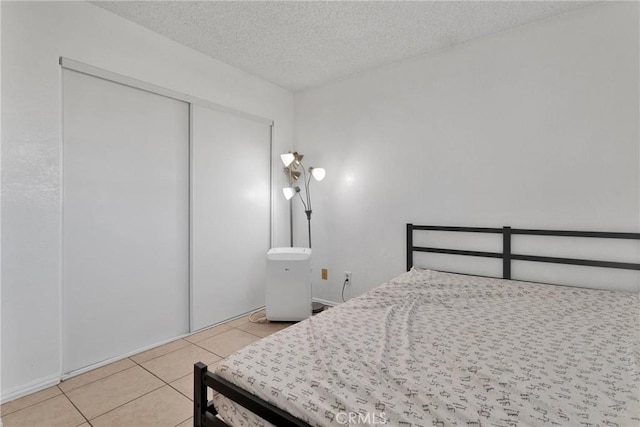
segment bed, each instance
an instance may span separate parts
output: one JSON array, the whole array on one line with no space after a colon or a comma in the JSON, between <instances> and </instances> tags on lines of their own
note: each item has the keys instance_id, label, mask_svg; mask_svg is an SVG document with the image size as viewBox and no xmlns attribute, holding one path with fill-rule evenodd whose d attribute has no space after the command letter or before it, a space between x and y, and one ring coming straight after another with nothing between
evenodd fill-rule
<instances>
[{"instance_id":1,"label":"bed","mask_svg":"<svg viewBox=\"0 0 640 427\"><path fill-rule=\"evenodd\" d=\"M336 426L341 425L456 426L591 425L628 426L640 424L640 348L638 326L640 301L638 293L606 291L509 280L511 259L636 270L640 270L640 264L511 254L511 237L520 234L640 240L639 233L612 233L459 227L416 226L407 224L407 272L358 297L257 342L226 358L212 373L201 363L195 364L194 422L196 426ZM412 265L414 252L502 258L504 279L465 275L419 269ZM412 238L415 231L429 230L503 234L503 252L497 253L415 246ZM211 404L205 399L208 387L217 391Z\"/></svg>"}]
</instances>

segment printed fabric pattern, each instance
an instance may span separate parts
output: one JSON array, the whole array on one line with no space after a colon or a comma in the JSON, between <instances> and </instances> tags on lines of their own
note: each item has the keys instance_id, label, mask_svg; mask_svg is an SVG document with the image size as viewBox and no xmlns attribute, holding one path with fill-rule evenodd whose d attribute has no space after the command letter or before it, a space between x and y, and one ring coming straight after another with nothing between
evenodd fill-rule
<instances>
[{"instance_id":1,"label":"printed fabric pattern","mask_svg":"<svg viewBox=\"0 0 640 427\"><path fill-rule=\"evenodd\" d=\"M402 427L433 426L640 426L640 389L639 294L546 285L414 269L358 297L252 344L224 360L216 369L217 374L313 426L386 425ZM232 426L266 426L270 424L218 394L213 401L222 418ZM355 422L348 422L347 414L362 414Z\"/></svg>"}]
</instances>

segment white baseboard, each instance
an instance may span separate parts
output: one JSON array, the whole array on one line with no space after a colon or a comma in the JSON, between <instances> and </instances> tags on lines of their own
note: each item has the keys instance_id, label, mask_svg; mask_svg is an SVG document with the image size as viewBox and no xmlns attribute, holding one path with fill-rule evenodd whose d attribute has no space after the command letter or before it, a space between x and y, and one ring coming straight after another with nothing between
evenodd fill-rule
<instances>
[{"instance_id":1,"label":"white baseboard","mask_svg":"<svg viewBox=\"0 0 640 427\"><path fill-rule=\"evenodd\" d=\"M77 370L67 374L63 375L61 379L64 380L115 362L148 350L189 336L204 330L209 329L232 320L242 317L264 308L264 306L258 308L226 320L202 328L196 331L191 332L175 337L167 339L161 341L115 357Z\"/></svg>"},{"instance_id":2,"label":"white baseboard","mask_svg":"<svg viewBox=\"0 0 640 427\"><path fill-rule=\"evenodd\" d=\"M3 393L0 399L0 403L5 403L35 392L42 390L60 383L60 374L55 374L50 376L38 379L29 383L12 388Z\"/></svg>"},{"instance_id":3,"label":"white baseboard","mask_svg":"<svg viewBox=\"0 0 640 427\"><path fill-rule=\"evenodd\" d=\"M336 306L340 304L339 302L332 301L314 297L313 299L312 297L312 301L315 302L321 303L330 306Z\"/></svg>"},{"instance_id":4,"label":"white baseboard","mask_svg":"<svg viewBox=\"0 0 640 427\"><path fill-rule=\"evenodd\" d=\"M131 352L126 353L77 370L67 374L56 374L33 381L30 383L13 388L2 394L0 398L0 403L4 403L44 389L58 384L63 380L76 376L89 371L118 361L128 357L158 346L195 334L200 331L195 331L180 336L164 340L144 347ZM263 306L248 312L201 329L204 330L249 314L264 308ZM335 305L335 303L320 300L318 301L328 305ZM2 422L0 418L0 427L2 427Z\"/></svg>"},{"instance_id":5,"label":"white baseboard","mask_svg":"<svg viewBox=\"0 0 640 427\"><path fill-rule=\"evenodd\" d=\"M247 312L239 315L232 318L230 318L219 323L220 324L221 324L238 319L247 315L250 315L257 312L265 309L265 306L263 305Z\"/></svg>"},{"instance_id":6,"label":"white baseboard","mask_svg":"<svg viewBox=\"0 0 640 427\"><path fill-rule=\"evenodd\" d=\"M216 323L211 325L206 326L198 330L195 330L179 338L183 338L187 336L195 334L200 332L220 325L237 319L254 313L264 309L265 307L266 306L261 306L246 312L245 312L241 314L225 320Z\"/></svg>"},{"instance_id":7,"label":"white baseboard","mask_svg":"<svg viewBox=\"0 0 640 427\"><path fill-rule=\"evenodd\" d=\"M61 380L66 380L70 378L74 377L92 370L105 366L109 364L117 362L126 358L151 349L185 337L191 335L191 333L187 333L179 336L163 340L150 345L145 346L141 348L116 356L88 366L68 373L61 376Z\"/></svg>"}]
</instances>

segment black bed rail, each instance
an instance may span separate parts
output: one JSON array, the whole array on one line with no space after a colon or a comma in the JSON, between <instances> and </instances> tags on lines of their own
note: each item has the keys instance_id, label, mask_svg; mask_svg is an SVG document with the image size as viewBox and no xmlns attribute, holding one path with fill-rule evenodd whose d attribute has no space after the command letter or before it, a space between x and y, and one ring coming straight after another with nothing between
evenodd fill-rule
<instances>
[{"instance_id":1,"label":"black bed rail","mask_svg":"<svg viewBox=\"0 0 640 427\"><path fill-rule=\"evenodd\" d=\"M310 427L310 425L235 385L219 376L209 371L205 363L199 362L194 365L194 427L228 427L228 425L218 417L214 406L208 404L207 395L208 387L216 391L272 424L279 427Z\"/></svg>"},{"instance_id":2,"label":"black bed rail","mask_svg":"<svg viewBox=\"0 0 640 427\"><path fill-rule=\"evenodd\" d=\"M529 235L563 237L603 238L610 239L640 240L640 233L587 231L520 229L512 228L507 226L500 228L472 227L415 225L408 223L406 227L406 248L407 272L413 267L413 252L425 252L479 257L502 258L503 272L502 278L511 279L511 260L574 265L633 270L640 270L640 263L619 262L570 258L515 254L511 250L511 241L513 235ZM413 234L415 230L422 231L441 231L475 233L503 234L503 247L502 252L488 252L417 246L413 246Z\"/></svg>"}]
</instances>

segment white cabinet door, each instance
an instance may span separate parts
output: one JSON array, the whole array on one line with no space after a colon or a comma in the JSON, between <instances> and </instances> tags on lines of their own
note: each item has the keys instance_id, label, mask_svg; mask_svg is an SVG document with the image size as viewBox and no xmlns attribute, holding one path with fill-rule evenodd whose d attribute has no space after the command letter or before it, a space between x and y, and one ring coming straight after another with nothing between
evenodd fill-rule
<instances>
[{"instance_id":1,"label":"white cabinet door","mask_svg":"<svg viewBox=\"0 0 640 427\"><path fill-rule=\"evenodd\" d=\"M270 246L270 183L271 129L270 125L229 113L193 106L192 111L192 279L192 329L197 330L264 305L266 254Z\"/></svg>"},{"instance_id":2,"label":"white cabinet door","mask_svg":"<svg viewBox=\"0 0 640 427\"><path fill-rule=\"evenodd\" d=\"M63 151L63 372L67 373L159 342L189 332L189 254L189 104L69 70L63 70Z\"/></svg>"}]
</instances>

